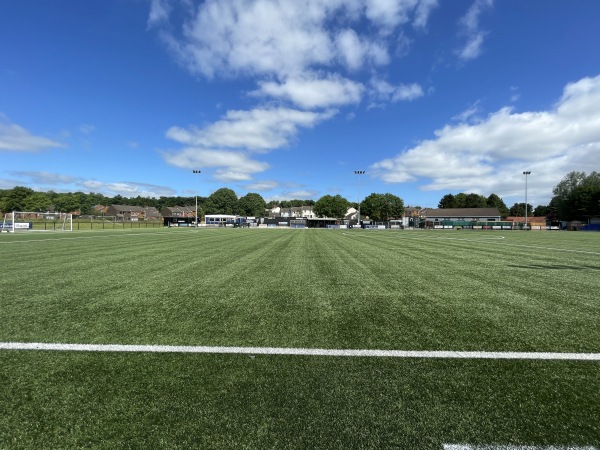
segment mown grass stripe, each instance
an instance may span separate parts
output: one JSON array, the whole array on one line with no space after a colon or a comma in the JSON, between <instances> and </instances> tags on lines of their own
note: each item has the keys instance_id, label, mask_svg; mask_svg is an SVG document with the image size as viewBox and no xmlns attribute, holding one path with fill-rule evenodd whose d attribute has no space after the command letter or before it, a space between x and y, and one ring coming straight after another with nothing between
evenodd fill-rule
<instances>
[{"instance_id":1,"label":"mown grass stripe","mask_svg":"<svg viewBox=\"0 0 600 450\"><path fill-rule=\"evenodd\" d=\"M135 345L115 344L72 344L48 343L0 342L0 349L7 350L81 351L106 352L140 352L163 353L200 353L223 354L279 355L318 356L375 357L412 358L467 359L511 359L544 360L600 361L600 353L570 353L548 352L496 352L474 351L417 351L395 350L359 349L337 349L262 347L206 346Z\"/></svg>"}]
</instances>

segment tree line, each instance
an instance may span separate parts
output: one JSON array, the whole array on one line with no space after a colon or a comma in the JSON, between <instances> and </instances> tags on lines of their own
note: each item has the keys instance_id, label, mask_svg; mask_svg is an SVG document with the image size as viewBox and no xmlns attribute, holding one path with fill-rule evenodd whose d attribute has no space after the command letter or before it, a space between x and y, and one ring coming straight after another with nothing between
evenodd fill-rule
<instances>
[{"instance_id":1,"label":"tree line","mask_svg":"<svg viewBox=\"0 0 600 450\"><path fill-rule=\"evenodd\" d=\"M493 194L487 197L473 193L446 194L439 202L438 208L468 208L497 207L503 219L509 216L525 216L526 210L528 216L546 217L551 220L562 220L566 221L577 220L585 220L591 217L600 217L600 173L593 171L589 175L584 172L570 172L553 189L553 197L548 205L539 205L534 208L531 204L515 203L509 209L499 195Z\"/></svg>"},{"instance_id":2,"label":"tree line","mask_svg":"<svg viewBox=\"0 0 600 450\"><path fill-rule=\"evenodd\" d=\"M493 193L487 197L473 193L445 194L439 202L437 208L468 208L497 207L502 217L513 216L524 216L526 209L529 216L544 216L554 220L585 220L590 217L600 216L600 173L594 171L588 175L584 172L570 172L553 189L553 197L548 205L539 205L534 208L531 204L515 203L509 208L499 196ZM196 196L187 197L177 196L154 198L137 196L128 198L120 195L111 197L98 193L57 193L53 191L41 192L22 186L17 186L11 189L0 190L0 211L4 213L14 211L42 211L78 212L82 215L101 215L100 207L114 204L156 208L160 211L164 206L195 206ZM207 197L197 197L200 214L234 214L246 216L263 216L266 209L275 207L288 208L304 206L313 206L313 213L319 217L343 218L350 206L358 209L358 203L351 202L340 195L325 195L315 201L311 199L274 200L267 203L259 193L250 193L238 198L234 191L228 188L220 188ZM391 193L372 193L360 202L361 216L377 221L385 221L402 216L405 209L403 199Z\"/></svg>"}]
</instances>

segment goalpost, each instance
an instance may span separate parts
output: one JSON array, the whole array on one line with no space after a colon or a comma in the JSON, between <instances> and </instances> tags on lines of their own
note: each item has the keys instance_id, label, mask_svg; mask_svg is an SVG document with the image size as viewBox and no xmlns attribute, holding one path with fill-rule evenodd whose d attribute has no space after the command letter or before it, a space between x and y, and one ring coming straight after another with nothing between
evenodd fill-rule
<instances>
[{"instance_id":1,"label":"goalpost","mask_svg":"<svg viewBox=\"0 0 600 450\"><path fill-rule=\"evenodd\" d=\"M73 231L72 217L72 213L49 213L18 211L12 211L14 212L5 214L2 226L2 231L12 232L29 231Z\"/></svg>"}]
</instances>

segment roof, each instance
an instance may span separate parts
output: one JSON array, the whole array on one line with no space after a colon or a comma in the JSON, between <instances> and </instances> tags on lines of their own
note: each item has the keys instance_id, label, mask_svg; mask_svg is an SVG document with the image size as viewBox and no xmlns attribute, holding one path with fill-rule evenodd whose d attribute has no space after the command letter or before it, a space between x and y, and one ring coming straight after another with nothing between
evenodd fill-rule
<instances>
[{"instance_id":1,"label":"roof","mask_svg":"<svg viewBox=\"0 0 600 450\"><path fill-rule=\"evenodd\" d=\"M186 206L176 206L168 207L170 206L167 206L163 207L163 210L166 210L170 212L186 212L190 213L191 212L196 212L194 211L196 210Z\"/></svg>"},{"instance_id":2,"label":"roof","mask_svg":"<svg viewBox=\"0 0 600 450\"><path fill-rule=\"evenodd\" d=\"M459 218L482 217L490 218L491 217L500 217L501 215L497 207L492 208L440 208L438 209L428 208L423 211L423 215L428 218L432 217L447 218Z\"/></svg>"},{"instance_id":3,"label":"roof","mask_svg":"<svg viewBox=\"0 0 600 450\"><path fill-rule=\"evenodd\" d=\"M111 205L111 207L117 211L124 212L143 212L143 208L138 206L122 205Z\"/></svg>"}]
</instances>

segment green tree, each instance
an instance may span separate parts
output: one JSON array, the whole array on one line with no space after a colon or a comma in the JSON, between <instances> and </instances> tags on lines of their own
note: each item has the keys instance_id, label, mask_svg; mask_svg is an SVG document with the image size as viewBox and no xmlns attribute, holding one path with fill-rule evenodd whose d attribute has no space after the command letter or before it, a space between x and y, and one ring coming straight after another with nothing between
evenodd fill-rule
<instances>
[{"instance_id":1,"label":"green tree","mask_svg":"<svg viewBox=\"0 0 600 450\"><path fill-rule=\"evenodd\" d=\"M211 194L206 201L204 207L205 214L236 214L238 209L238 198L234 191L228 188L221 188Z\"/></svg>"},{"instance_id":2,"label":"green tree","mask_svg":"<svg viewBox=\"0 0 600 450\"><path fill-rule=\"evenodd\" d=\"M58 194L54 200L54 206L57 211L64 212L73 212L80 209L80 201L79 196L72 193L62 193Z\"/></svg>"},{"instance_id":3,"label":"green tree","mask_svg":"<svg viewBox=\"0 0 600 450\"><path fill-rule=\"evenodd\" d=\"M7 192L9 193L4 197L3 212L22 211L26 210L25 203L26 198L35 193L32 189L25 187L21 186L17 186Z\"/></svg>"},{"instance_id":4,"label":"green tree","mask_svg":"<svg viewBox=\"0 0 600 450\"><path fill-rule=\"evenodd\" d=\"M560 220L584 220L590 217L600 215L600 173L594 171L588 175L584 172L571 172L565 176L561 182L554 187L553 192L554 196L551 203L556 207L556 214Z\"/></svg>"},{"instance_id":5,"label":"green tree","mask_svg":"<svg viewBox=\"0 0 600 450\"><path fill-rule=\"evenodd\" d=\"M249 193L242 197L238 201L238 212L240 215L247 216L263 217L265 214L265 210L267 205L264 199L260 194L256 193Z\"/></svg>"},{"instance_id":6,"label":"green tree","mask_svg":"<svg viewBox=\"0 0 600 450\"><path fill-rule=\"evenodd\" d=\"M537 217L544 217L549 215L550 213L550 208L549 206L541 205L537 205L533 212L533 215Z\"/></svg>"},{"instance_id":7,"label":"green tree","mask_svg":"<svg viewBox=\"0 0 600 450\"><path fill-rule=\"evenodd\" d=\"M497 194L492 193L486 200L486 207L494 207L498 208L502 218L505 219L509 214L509 209L501 198Z\"/></svg>"},{"instance_id":8,"label":"green tree","mask_svg":"<svg viewBox=\"0 0 600 450\"><path fill-rule=\"evenodd\" d=\"M46 193L39 192L35 192L24 199L24 209L28 211L40 211L44 212L49 210L52 204L52 200L50 198Z\"/></svg>"},{"instance_id":9,"label":"green tree","mask_svg":"<svg viewBox=\"0 0 600 450\"><path fill-rule=\"evenodd\" d=\"M463 193L458 193L454 198L454 208L466 208L467 202L467 194Z\"/></svg>"},{"instance_id":10,"label":"green tree","mask_svg":"<svg viewBox=\"0 0 600 450\"><path fill-rule=\"evenodd\" d=\"M455 208L455 196L452 194L446 194L440 201L438 204L438 208Z\"/></svg>"},{"instance_id":11,"label":"green tree","mask_svg":"<svg viewBox=\"0 0 600 450\"><path fill-rule=\"evenodd\" d=\"M524 217L525 215L525 203L514 203L514 205L510 208L509 212L510 216ZM527 216L531 216L533 212L533 208L531 204L527 203Z\"/></svg>"},{"instance_id":12,"label":"green tree","mask_svg":"<svg viewBox=\"0 0 600 450\"><path fill-rule=\"evenodd\" d=\"M338 194L337 196L325 195L316 201L313 207L313 212L319 217L340 218L344 217L348 209L349 201Z\"/></svg>"},{"instance_id":13,"label":"green tree","mask_svg":"<svg viewBox=\"0 0 600 450\"><path fill-rule=\"evenodd\" d=\"M487 207L487 199L483 196L478 194L472 193L470 193L466 195L465 205L464 208L483 208Z\"/></svg>"},{"instance_id":14,"label":"green tree","mask_svg":"<svg viewBox=\"0 0 600 450\"><path fill-rule=\"evenodd\" d=\"M384 194L372 193L361 202L361 214L368 216L373 220L378 221L387 221L391 219L401 217L404 212L404 204L402 199L392 194L388 193Z\"/></svg>"}]
</instances>

